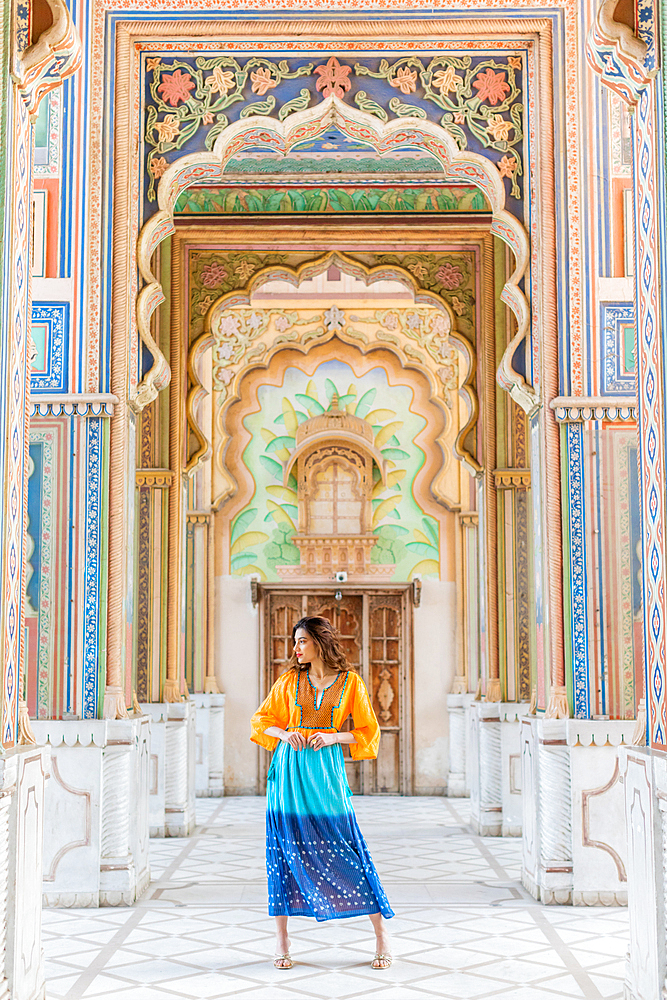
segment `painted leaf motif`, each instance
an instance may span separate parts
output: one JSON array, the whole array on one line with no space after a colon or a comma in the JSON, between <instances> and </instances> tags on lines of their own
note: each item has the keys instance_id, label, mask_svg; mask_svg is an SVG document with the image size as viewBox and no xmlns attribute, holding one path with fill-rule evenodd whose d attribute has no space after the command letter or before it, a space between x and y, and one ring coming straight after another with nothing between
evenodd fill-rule
<instances>
[{"instance_id":1,"label":"painted leaf motif","mask_svg":"<svg viewBox=\"0 0 667 1000\"><path fill-rule=\"evenodd\" d=\"M316 384L312 378L308 383L306 390L306 395L318 402L318 394Z\"/></svg>"},{"instance_id":2,"label":"painted leaf motif","mask_svg":"<svg viewBox=\"0 0 667 1000\"><path fill-rule=\"evenodd\" d=\"M416 541L430 546L432 545L430 538L421 531L416 528L412 530Z\"/></svg>"},{"instance_id":3,"label":"painted leaf motif","mask_svg":"<svg viewBox=\"0 0 667 1000\"><path fill-rule=\"evenodd\" d=\"M326 411L320 402L306 394L299 394L301 393L295 395L296 400L304 406L306 407L311 416L324 413Z\"/></svg>"},{"instance_id":4,"label":"painted leaf motif","mask_svg":"<svg viewBox=\"0 0 667 1000\"><path fill-rule=\"evenodd\" d=\"M374 401L377 391L376 387L365 392L359 401L355 410L355 415L364 418L370 409Z\"/></svg>"},{"instance_id":5,"label":"painted leaf motif","mask_svg":"<svg viewBox=\"0 0 667 1000\"><path fill-rule=\"evenodd\" d=\"M346 409L351 402L354 402L355 396L350 394L345 394L340 396L338 401L340 410Z\"/></svg>"},{"instance_id":6,"label":"painted leaf motif","mask_svg":"<svg viewBox=\"0 0 667 1000\"><path fill-rule=\"evenodd\" d=\"M431 542L435 547L439 547L439 539L438 528L430 518L424 517L422 519L422 523L426 531L430 536Z\"/></svg>"},{"instance_id":7,"label":"painted leaf motif","mask_svg":"<svg viewBox=\"0 0 667 1000\"><path fill-rule=\"evenodd\" d=\"M272 432L266 428L261 428L260 431L262 438L268 446L272 441L276 439L276 435Z\"/></svg>"},{"instance_id":8,"label":"painted leaf motif","mask_svg":"<svg viewBox=\"0 0 667 1000\"><path fill-rule=\"evenodd\" d=\"M282 409L284 417L286 431L290 436L295 437L298 424L298 422L294 408L290 400L286 397L284 397L282 403Z\"/></svg>"},{"instance_id":9,"label":"painted leaf motif","mask_svg":"<svg viewBox=\"0 0 667 1000\"><path fill-rule=\"evenodd\" d=\"M384 445L388 443L395 433L401 429L403 425L403 421L395 421L383 427L377 434L374 441L375 445L378 449L382 449Z\"/></svg>"},{"instance_id":10,"label":"painted leaf motif","mask_svg":"<svg viewBox=\"0 0 667 1000\"><path fill-rule=\"evenodd\" d=\"M387 475L387 482L388 486L393 487L398 483L405 477L406 473L406 469L398 469L391 472Z\"/></svg>"},{"instance_id":11,"label":"painted leaf motif","mask_svg":"<svg viewBox=\"0 0 667 1000\"><path fill-rule=\"evenodd\" d=\"M374 511L372 521L372 528L375 528L383 518L393 511L401 500L401 496L396 496L385 499L379 502Z\"/></svg>"},{"instance_id":12,"label":"painted leaf motif","mask_svg":"<svg viewBox=\"0 0 667 1000\"><path fill-rule=\"evenodd\" d=\"M292 450L295 446L295 439L293 436L284 435L280 436L276 436L268 443L266 450L268 452L275 452L281 449L287 449Z\"/></svg>"},{"instance_id":13,"label":"painted leaf motif","mask_svg":"<svg viewBox=\"0 0 667 1000\"><path fill-rule=\"evenodd\" d=\"M405 547L414 552L418 555L433 558L438 555L438 553L434 546L430 545L429 543L415 542L408 542Z\"/></svg>"},{"instance_id":14,"label":"painted leaf motif","mask_svg":"<svg viewBox=\"0 0 667 1000\"><path fill-rule=\"evenodd\" d=\"M382 450L383 457L390 459L406 460L410 458L410 454L398 448L390 447Z\"/></svg>"},{"instance_id":15,"label":"painted leaf motif","mask_svg":"<svg viewBox=\"0 0 667 1000\"><path fill-rule=\"evenodd\" d=\"M251 508L240 513L234 521L231 533L231 542L233 543L239 536L252 522L255 518L258 512L257 508Z\"/></svg>"},{"instance_id":16,"label":"painted leaf motif","mask_svg":"<svg viewBox=\"0 0 667 1000\"><path fill-rule=\"evenodd\" d=\"M278 462L265 455L260 455L259 460L266 470L275 478L282 482L283 478L283 468Z\"/></svg>"},{"instance_id":17,"label":"painted leaf motif","mask_svg":"<svg viewBox=\"0 0 667 1000\"><path fill-rule=\"evenodd\" d=\"M376 529L375 534L382 538L387 538L393 541L401 535L407 534L409 529L398 525L383 525Z\"/></svg>"},{"instance_id":18,"label":"painted leaf motif","mask_svg":"<svg viewBox=\"0 0 667 1000\"><path fill-rule=\"evenodd\" d=\"M381 423L386 420L390 420L396 416L396 412L388 409L377 409L366 415L365 419L372 424Z\"/></svg>"},{"instance_id":19,"label":"painted leaf motif","mask_svg":"<svg viewBox=\"0 0 667 1000\"><path fill-rule=\"evenodd\" d=\"M255 563L257 561L258 557L256 553L240 553L242 554L237 554L231 557L230 563L232 571L233 572L251 563Z\"/></svg>"},{"instance_id":20,"label":"painted leaf motif","mask_svg":"<svg viewBox=\"0 0 667 1000\"><path fill-rule=\"evenodd\" d=\"M293 501L297 499L297 494L295 490L282 486L270 485L266 487L266 492L280 500Z\"/></svg>"},{"instance_id":21,"label":"painted leaf motif","mask_svg":"<svg viewBox=\"0 0 667 1000\"><path fill-rule=\"evenodd\" d=\"M292 530L296 532L296 526L287 512L283 507L268 498L267 503L267 507L277 524L287 524Z\"/></svg>"},{"instance_id":22,"label":"painted leaf motif","mask_svg":"<svg viewBox=\"0 0 667 1000\"><path fill-rule=\"evenodd\" d=\"M231 550L231 554L235 555L240 552L251 546L262 544L270 539L264 532L252 531L240 535L233 544Z\"/></svg>"},{"instance_id":23,"label":"painted leaf motif","mask_svg":"<svg viewBox=\"0 0 667 1000\"><path fill-rule=\"evenodd\" d=\"M334 394L339 395L337 388L334 384L330 379L326 379L325 386L327 398L331 401Z\"/></svg>"},{"instance_id":24,"label":"painted leaf motif","mask_svg":"<svg viewBox=\"0 0 667 1000\"><path fill-rule=\"evenodd\" d=\"M410 579L414 574L429 575L434 575L439 576L440 571L439 562L434 559L424 559L414 566L407 575Z\"/></svg>"}]
</instances>

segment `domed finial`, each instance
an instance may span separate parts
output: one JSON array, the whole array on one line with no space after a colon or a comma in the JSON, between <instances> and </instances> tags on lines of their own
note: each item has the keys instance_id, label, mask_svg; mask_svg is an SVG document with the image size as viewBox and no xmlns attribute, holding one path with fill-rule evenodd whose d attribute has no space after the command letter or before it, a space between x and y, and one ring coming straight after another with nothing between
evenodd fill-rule
<instances>
[{"instance_id":1,"label":"domed finial","mask_svg":"<svg viewBox=\"0 0 667 1000\"><path fill-rule=\"evenodd\" d=\"M333 392L331 400L329 410L329 412L335 412L339 411L339 397L337 392Z\"/></svg>"}]
</instances>

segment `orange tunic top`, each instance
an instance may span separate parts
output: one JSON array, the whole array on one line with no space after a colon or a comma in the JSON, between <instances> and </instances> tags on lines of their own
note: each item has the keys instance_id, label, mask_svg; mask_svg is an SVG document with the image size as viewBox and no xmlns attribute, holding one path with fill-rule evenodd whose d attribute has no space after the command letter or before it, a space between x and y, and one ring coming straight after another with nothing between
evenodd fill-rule
<instances>
[{"instance_id":1,"label":"orange tunic top","mask_svg":"<svg viewBox=\"0 0 667 1000\"><path fill-rule=\"evenodd\" d=\"M339 731L347 716L352 715L354 728L351 732L357 742L348 745L353 760L373 759L377 757L380 738L380 728L363 680L354 670L343 672L323 693L318 707L315 700L316 691L306 671L289 670L278 678L266 699L251 718L251 740L268 750L274 750L280 740L265 734L267 728L274 726L284 730L297 730L307 733L313 731Z\"/></svg>"}]
</instances>

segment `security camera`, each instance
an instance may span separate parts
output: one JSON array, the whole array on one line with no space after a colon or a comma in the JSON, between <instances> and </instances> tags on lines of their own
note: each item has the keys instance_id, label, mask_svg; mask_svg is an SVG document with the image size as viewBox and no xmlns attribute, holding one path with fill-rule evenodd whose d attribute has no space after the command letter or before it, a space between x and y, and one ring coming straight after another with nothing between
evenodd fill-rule
<instances>
[{"instance_id":1,"label":"security camera","mask_svg":"<svg viewBox=\"0 0 667 1000\"><path fill-rule=\"evenodd\" d=\"M347 581L347 571L338 571L335 575L336 582L342 583Z\"/></svg>"}]
</instances>

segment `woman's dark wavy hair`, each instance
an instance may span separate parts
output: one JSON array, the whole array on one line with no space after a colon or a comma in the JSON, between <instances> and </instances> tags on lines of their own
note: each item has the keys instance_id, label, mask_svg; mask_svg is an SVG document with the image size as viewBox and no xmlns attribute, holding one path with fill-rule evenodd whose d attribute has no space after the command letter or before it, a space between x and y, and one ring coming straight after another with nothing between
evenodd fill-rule
<instances>
[{"instance_id":1,"label":"woman's dark wavy hair","mask_svg":"<svg viewBox=\"0 0 667 1000\"><path fill-rule=\"evenodd\" d=\"M345 671L353 669L347 660L340 638L340 633L327 618L319 616L311 616L300 619L294 626L292 632L292 641L295 642L296 634L299 629L303 629L313 641L318 649L323 663L328 669L338 671ZM288 665L298 671L306 668L311 664L307 663L301 664L297 659L294 650Z\"/></svg>"}]
</instances>

